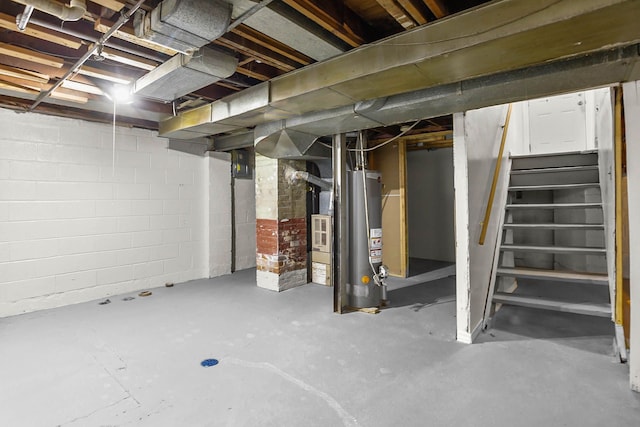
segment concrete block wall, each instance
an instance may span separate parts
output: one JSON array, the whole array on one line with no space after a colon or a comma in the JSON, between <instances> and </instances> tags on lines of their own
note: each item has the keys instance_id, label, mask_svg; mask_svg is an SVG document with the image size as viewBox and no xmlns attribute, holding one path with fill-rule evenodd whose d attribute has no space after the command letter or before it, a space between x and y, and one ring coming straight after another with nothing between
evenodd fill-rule
<instances>
[{"instance_id":1,"label":"concrete block wall","mask_svg":"<svg viewBox=\"0 0 640 427\"><path fill-rule=\"evenodd\" d=\"M209 158L168 150L168 140L157 137L154 132L120 127L116 129L115 169L112 163L112 126L34 114L22 114L0 109L0 260L0 317L105 297L119 293L161 286L166 282L180 282L209 276L208 250Z\"/></svg>"}]
</instances>

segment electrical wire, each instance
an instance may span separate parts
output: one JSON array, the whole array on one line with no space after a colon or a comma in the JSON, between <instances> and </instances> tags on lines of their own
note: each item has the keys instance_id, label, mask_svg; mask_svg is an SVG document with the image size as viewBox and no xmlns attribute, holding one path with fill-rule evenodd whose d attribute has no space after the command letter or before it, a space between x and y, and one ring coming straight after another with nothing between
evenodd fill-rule
<instances>
[{"instance_id":1,"label":"electrical wire","mask_svg":"<svg viewBox=\"0 0 640 427\"><path fill-rule=\"evenodd\" d=\"M25 44L15 43L8 43L9 45L19 47L30 50L40 53L44 55L47 55L64 59L76 60L82 58L79 56L68 56L51 52L43 50L40 50L33 47Z\"/></svg>"},{"instance_id":2,"label":"electrical wire","mask_svg":"<svg viewBox=\"0 0 640 427\"><path fill-rule=\"evenodd\" d=\"M112 175L115 175L115 171L116 151L116 108L117 102L114 96L113 103L113 116L112 139Z\"/></svg>"},{"instance_id":3,"label":"electrical wire","mask_svg":"<svg viewBox=\"0 0 640 427\"><path fill-rule=\"evenodd\" d=\"M413 129L421 120L421 119L415 122L408 128L403 131L397 135L382 143L370 148L366 148L361 147L362 152L369 152L382 147L396 140L404 135ZM357 148L355 149L348 149L348 151L359 151Z\"/></svg>"},{"instance_id":4,"label":"electrical wire","mask_svg":"<svg viewBox=\"0 0 640 427\"><path fill-rule=\"evenodd\" d=\"M369 152L375 150L384 146L390 143L403 136L407 133L415 128L422 120L421 118L415 122L408 128L403 131L397 135L382 143L375 146L376 147L365 148L361 147L361 149L355 148L347 149L348 152L359 152L360 150L364 150L364 152ZM328 148L333 149L333 146L320 141L318 138L314 143L317 143L323 146Z\"/></svg>"}]
</instances>

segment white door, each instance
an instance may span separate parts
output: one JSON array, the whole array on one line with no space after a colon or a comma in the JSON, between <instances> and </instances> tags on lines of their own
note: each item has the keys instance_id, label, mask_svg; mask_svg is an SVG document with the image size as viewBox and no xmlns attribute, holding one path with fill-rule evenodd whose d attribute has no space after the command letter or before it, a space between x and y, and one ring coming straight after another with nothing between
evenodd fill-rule
<instances>
[{"instance_id":1,"label":"white door","mask_svg":"<svg viewBox=\"0 0 640 427\"><path fill-rule=\"evenodd\" d=\"M587 149L585 95L581 92L529 101L529 129L530 153L537 154L577 151L581 151Z\"/></svg>"}]
</instances>

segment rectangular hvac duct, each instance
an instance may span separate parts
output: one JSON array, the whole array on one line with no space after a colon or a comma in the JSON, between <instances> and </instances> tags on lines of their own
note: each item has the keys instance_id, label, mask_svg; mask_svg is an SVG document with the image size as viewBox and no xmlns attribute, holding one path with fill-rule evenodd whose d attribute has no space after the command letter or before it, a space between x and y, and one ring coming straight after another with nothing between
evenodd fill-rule
<instances>
[{"instance_id":1,"label":"rectangular hvac duct","mask_svg":"<svg viewBox=\"0 0 640 427\"><path fill-rule=\"evenodd\" d=\"M183 53L187 53L203 46L223 35L228 29L231 17L232 5L222 0L165 0L149 13L140 10L134 17L134 27L136 36L173 49Z\"/></svg>"},{"instance_id":2,"label":"rectangular hvac duct","mask_svg":"<svg viewBox=\"0 0 640 427\"><path fill-rule=\"evenodd\" d=\"M210 85L235 73L238 61L235 57L210 48L202 48L192 54L178 54L137 80L133 87L133 92L144 97L166 101L171 101L203 87Z\"/></svg>"}]
</instances>

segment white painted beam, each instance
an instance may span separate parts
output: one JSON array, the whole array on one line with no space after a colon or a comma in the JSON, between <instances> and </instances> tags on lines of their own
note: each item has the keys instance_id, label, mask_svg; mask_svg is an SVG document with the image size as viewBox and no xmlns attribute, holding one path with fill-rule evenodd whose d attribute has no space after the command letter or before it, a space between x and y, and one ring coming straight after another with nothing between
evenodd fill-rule
<instances>
[{"instance_id":1,"label":"white painted beam","mask_svg":"<svg viewBox=\"0 0 640 427\"><path fill-rule=\"evenodd\" d=\"M472 337L470 323L470 307L469 244L468 168L467 163L467 150L465 136L465 126L464 113L456 113L453 117L454 138L453 149L454 164L455 216L456 260L456 302L457 340L468 344L472 343Z\"/></svg>"}]
</instances>

